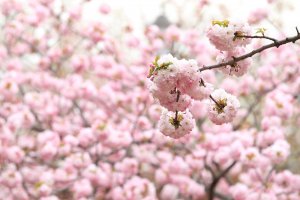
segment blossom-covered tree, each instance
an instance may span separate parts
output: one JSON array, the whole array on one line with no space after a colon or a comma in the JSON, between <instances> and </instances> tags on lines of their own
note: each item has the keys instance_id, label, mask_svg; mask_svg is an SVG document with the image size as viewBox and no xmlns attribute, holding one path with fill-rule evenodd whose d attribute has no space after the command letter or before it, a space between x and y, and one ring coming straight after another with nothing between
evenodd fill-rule
<instances>
[{"instance_id":1,"label":"blossom-covered tree","mask_svg":"<svg viewBox=\"0 0 300 200\"><path fill-rule=\"evenodd\" d=\"M280 27L273 38L261 24L269 22L269 14L266 9L257 9L249 13L249 21L213 18L202 28L202 11L214 6L213 1L195 0L189 2L163 1L164 8L174 8L172 12L180 16L172 24L164 14L153 24L143 24L142 28L119 16L120 11L98 1L81 0L77 1L43 0L1 0L0 71L0 199L13 200L101 199L122 200L175 200L179 199L208 200L300 200L300 176L292 160L298 157L297 149L300 121L300 109L299 105L300 83L299 46L300 34L297 28L291 36L282 33ZM189 11L190 17L197 20L192 24L185 22L183 16L184 6L192 5ZM90 7L97 7L92 22L83 18L90 13ZM269 0L267 5L279 8L278 15L282 9L279 2Z\"/></svg>"}]
</instances>

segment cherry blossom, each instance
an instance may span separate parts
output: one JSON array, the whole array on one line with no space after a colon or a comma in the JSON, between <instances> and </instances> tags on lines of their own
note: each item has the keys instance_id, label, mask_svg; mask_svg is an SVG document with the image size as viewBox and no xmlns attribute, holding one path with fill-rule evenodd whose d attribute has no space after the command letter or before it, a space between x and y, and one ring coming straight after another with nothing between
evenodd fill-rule
<instances>
[{"instance_id":1,"label":"cherry blossom","mask_svg":"<svg viewBox=\"0 0 300 200\"><path fill-rule=\"evenodd\" d=\"M222 51L230 51L237 47L243 47L247 45L251 42L251 40L246 38L239 38L235 36L251 35L251 28L245 23L236 22L227 20L222 21L214 20L216 21L212 21L212 25L207 32L207 35L211 43L218 49Z\"/></svg>"},{"instance_id":2,"label":"cherry blossom","mask_svg":"<svg viewBox=\"0 0 300 200\"><path fill-rule=\"evenodd\" d=\"M178 138L183 136L187 134L192 130L194 126L194 122L191 114L188 110L184 112L178 112L177 114L174 112L170 112L166 110L165 109L162 113L159 123L159 128L162 133L167 136L174 138Z\"/></svg>"},{"instance_id":3,"label":"cherry blossom","mask_svg":"<svg viewBox=\"0 0 300 200\"><path fill-rule=\"evenodd\" d=\"M208 112L208 116L212 122L216 123L217 124L221 124L231 122L236 115L237 113L237 108L239 108L240 104L236 97L232 95L227 93L222 89L217 89L210 95L212 96L214 100L211 100L209 104Z\"/></svg>"}]
</instances>

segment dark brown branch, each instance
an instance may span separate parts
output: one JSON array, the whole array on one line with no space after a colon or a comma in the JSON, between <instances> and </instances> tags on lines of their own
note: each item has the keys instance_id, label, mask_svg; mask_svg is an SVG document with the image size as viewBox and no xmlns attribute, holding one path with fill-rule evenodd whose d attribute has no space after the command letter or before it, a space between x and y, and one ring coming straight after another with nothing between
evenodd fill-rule
<instances>
[{"instance_id":1,"label":"dark brown branch","mask_svg":"<svg viewBox=\"0 0 300 200\"><path fill-rule=\"evenodd\" d=\"M216 178L216 174L215 173L211 167L205 163L204 168L205 166L206 171L207 170L212 174L213 178Z\"/></svg>"},{"instance_id":2,"label":"dark brown branch","mask_svg":"<svg viewBox=\"0 0 300 200\"><path fill-rule=\"evenodd\" d=\"M211 184L208 189L208 200L213 200L216 195L216 194L215 190L217 185L222 178L225 177L228 172L234 167L237 162L235 161L231 164L222 172L215 178L213 180Z\"/></svg>"},{"instance_id":3,"label":"dark brown branch","mask_svg":"<svg viewBox=\"0 0 300 200\"><path fill-rule=\"evenodd\" d=\"M179 102L180 95L180 91L178 89L177 92L176 102Z\"/></svg>"},{"instance_id":4,"label":"dark brown branch","mask_svg":"<svg viewBox=\"0 0 300 200\"><path fill-rule=\"evenodd\" d=\"M179 100L181 92L176 88L175 89L176 94L177 92L176 101L177 102L179 102ZM179 123L178 118L178 110L176 110L175 115L174 121L175 123Z\"/></svg>"},{"instance_id":5,"label":"dark brown branch","mask_svg":"<svg viewBox=\"0 0 300 200\"><path fill-rule=\"evenodd\" d=\"M297 31L297 35L292 37L288 37L285 39L281 40L277 42L274 42L270 44L263 46L244 55L240 56L226 62L224 62L217 64L209 66L205 66L199 69L200 73L202 71L219 68L229 65L233 65L237 62L253 56L254 55L259 53L270 48L275 47L279 47L282 45L289 43L294 43L298 40L300 39L300 35L298 32L300 31Z\"/></svg>"}]
</instances>

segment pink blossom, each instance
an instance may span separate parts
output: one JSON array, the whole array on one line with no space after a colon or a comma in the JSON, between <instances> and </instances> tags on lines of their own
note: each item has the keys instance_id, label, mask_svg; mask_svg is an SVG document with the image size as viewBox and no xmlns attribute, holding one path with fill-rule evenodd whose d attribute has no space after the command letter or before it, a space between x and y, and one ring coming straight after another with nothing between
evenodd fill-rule
<instances>
[{"instance_id":1,"label":"pink blossom","mask_svg":"<svg viewBox=\"0 0 300 200\"><path fill-rule=\"evenodd\" d=\"M110 130L112 131L108 136L108 138L104 141L105 145L106 145L112 148L118 148L123 146L124 147L130 145L132 141L132 137L128 131L122 132L124 131L114 130Z\"/></svg>"},{"instance_id":2,"label":"pink blossom","mask_svg":"<svg viewBox=\"0 0 300 200\"><path fill-rule=\"evenodd\" d=\"M217 20L212 22L213 24L208 30L207 35L211 43L218 49L222 51L228 51L232 50L237 47L245 46L251 42L251 40L249 39L237 37L235 36L237 35L241 36L246 35L251 35L251 30L249 26L245 23L235 22L226 20L222 21L217 21Z\"/></svg>"},{"instance_id":3,"label":"pink blossom","mask_svg":"<svg viewBox=\"0 0 300 200\"><path fill-rule=\"evenodd\" d=\"M260 132L257 135L257 142L258 146L260 146L265 147L270 145L277 141L277 140L284 139L284 131L277 127L272 127L267 130L268 131Z\"/></svg>"},{"instance_id":4,"label":"pink blossom","mask_svg":"<svg viewBox=\"0 0 300 200\"><path fill-rule=\"evenodd\" d=\"M73 181L76 180L77 176L77 170L74 168L70 167L65 169L61 168L57 168L54 173L54 180L56 183L60 185L60 184L64 185L65 184Z\"/></svg>"},{"instance_id":5,"label":"pink blossom","mask_svg":"<svg viewBox=\"0 0 300 200\"><path fill-rule=\"evenodd\" d=\"M106 171L102 170L97 166L93 164L91 164L84 170L83 175L86 178L94 185L100 186L103 187L108 187L112 186L110 185L112 181L110 180L111 176L109 176L109 175Z\"/></svg>"},{"instance_id":6,"label":"pink blossom","mask_svg":"<svg viewBox=\"0 0 300 200\"><path fill-rule=\"evenodd\" d=\"M169 26L166 30L165 34L165 38L167 42L171 44L172 43L178 41L180 38L180 29L176 26Z\"/></svg>"},{"instance_id":7,"label":"pink blossom","mask_svg":"<svg viewBox=\"0 0 300 200\"><path fill-rule=\"evenodd\" d=\"M174 89L174 88L178 88L179 91L184 94L188 94L188 92L199 85L200 77L200 73L196 71L198 70L196 61L192 60L179 60L173 57L173 56L169 54L163 56L157 60L156 65L158 66L152 66L154 71L150 75L151 79L157 88L161 91L170 91Z\"/></svg>"},{"instance_id":8,"label":"pink blossom","mask_svg":"<svg viewBox=\"0 0 300 200\"><path fill-rule=\"evenodd\" d=\"M246 185L240 183L235 185L230 188L230 192L235 200L247 200L247 194L249 191L249 190Z\"/></svg>"},{"instance_id":9,"label":"pink blossom","mask_svg":"<svg viewBox=\"0 0 300 200\"><path fill-rule=\"evenodd\" d=\"M39 153L41 158L42 159L46 161L51 161L57 153L58 149L57 150L57 146L50 142L49 142L45 144L41 149Z\"/></svg>"},{"instance_id":10,"label":"pink blossom","mask_svg":"<svg viewBox=\"0 0 300 200\"><path fill-rule=\"evenodd\" d=\"M236 62L232 65L228 65L219 69L226 74L231 75L240 76L244 75L247 71L251 64L251 59L248 58L241 61ZM237 57L241 56L245 54L245 50L242 48L235 48L234 50L230 51L222 52L217 58L217 62L220 63L226 62L231 60L234 58L232 57Z\"/></svg>"},{"instance_id":11,"label":"pink blossom","mask_svg":"<svg viewBox=\"0 0 300 200\"><path fill-rule=\"evenodd\" d=\"M83 71L88 70L88 68L90 64L89 58L85 56L77 56L79 57L74 57L72 60L72 66L74 70L74 71L78 72L82 72Z\"/></svg>"},{"instance_id":12,"label":"pink blossom","mask_svg":"<svg viewBox=\"0 0 300 200\"><path fill-rule=\"evenodd\" d=\"M213 87L212 84L208 83L205 83L205 86L201 84L200 84L197 86L193 88L192 87L190 91L187 91L187 95L188 93L193 99L198 100L202 100L209 97L209 96L212 92L213 91Z\"/></svg>"},{"instance_id":13,"label":"pink blossom","mask_svg":"<svg viewBox=\"0 0 300 200\"><path fill-rule=\"evenodd\" d=\"M160 194L160 198L163 200L176 200L179 193L179 189L175 186L171 184L168 184L164 186Z\"/></svg>"},{"instance_id":14,"label":"pink blossom","mask_svg":"<svg viewBox=\"0 0 300 200\"><path fill-rule=\"evenodd\" d=\"M168 169L169 173L179 174L183 174L187 175L190 174L191 171L189 165L180 157L175 157L172 161L165 166L161 167L164 168L165 168L166 172Z\"/></svg>"},{"instance_id":15,"label":"pink blossom","mask_svg":"<svg viewBox=\"0 0 300 200\"><path fill-rule=\"evenodd\" d=\"M138 161L134 159L126 158L122 161L123 162L117 163L115 165L115 169L124 173L129 176L131 176L135 175L138 171Z\"/></svg>"},{"instance_id":16,"label":"pink blossom","mask_svg":"<svg viewBox=\"0 0 300 200\"><path fill-rule=\"evenodd\" d=\"M20 185L23 179L21 174L17 171L16 171L13 169L9 169L2 172L0 179L1 183L6 186L10 188L16 187L16 186Z\"/></svg>"},{"instance_id":17,"label":"pink blossom","mask_svg":"<svg viewBox=\"0 0 300 200\"><path fill-rule=\"evenodd\" d=\"M219 90L216 90L211 94L214 99L217 102L215 102L211 100L209 104L209 108L208 115L209 119L214 123L219 125L225 123L232 121L234 117L235 117L237 112L237 108L239 108L240 104L236 97L232 95L227 93L222 89L217 89Z\"/></svg>"},{"instance_id":18,"label":"pink blossom","mask_svg":"<svg viewBox=\"0 0 300 200\"><path fill-rule=\"evenodd\" d=\"M257 148L253 147L251 147L246 149L242 152L241 159L242 163L246 164L244 165L252 166L256 165L260 158L260 154Z\"/></svg>"},{"instance_id":19,"label":"pink blossom","mask_svg":"<svg viewBox=\"0 0 300 200\"><path fill-rule=\"evenodd\" d=\"M106 4L102 4L99 8L99 11L103 14L108 14L112 11L111 10L110 6Z\"/></svg>"},{"instance_id":20,"label":"pink blossom","mask_svg":"<svg viewBox=\"0 0 300 200\"><path fill-rule=\"evenodd\" d=\"M292 116L293 112L293 108L292 103L293 99L292 99L291 95L285 93L281 91L274 91L268 95L265 101L266 106L265 104L264 111L265 115L270 116L277 116L283 119L287 119Z\"/></svg>"},{"instance_id":21,"label":"pink blossom","mask_svg":"<svg viewBox=\"0 0 300 200\"><path fill-rule=\"evenodd\" d=\"M182 112L178 112L177 118L177 120L175 116L176 116L174 112L169 112L165 109L162 114L158 125L160 130L164 135L177 139L191 132L194 126L194 122L191 113L188 111Z\"/></svg>"},{"instance_id":22,"label":"pink blossom","mask_svg":"<svg viewBox=\"0 0 300 200\"><path fill-rule=\"evenodd\" d=\"M255 24L260 22L266 18L267 18L268 14L268 10L265 8L258 8L251 12L248 20L249 24Z\"/></svg>"},{"instance_id":23,"label":"pink blossom","mask_svg":"<svg viewBox=\"0 0 300 200\"><path fill-rule=\"evenodd\" d=\"M25 155L24 151L17 146L13 146L9 148L8 148L6 152L7 154L7 160L8 158L11 162L18 163L22 162L23 158L24 160Z\"/></svg>"},{"instance_id":24,"label":"pink blossom","mask_svg":"<svg viewBox=\"0 0 300 200\"><path fill-rule=\"evenodd\" d=\"M78 135L78 140L80 145L84 147L86 147L90 145L96 141L96 138L94 133L92 129L90 128L83 128L85 129L81 129Z\"/></svg>"},{"instance_id":25,"label":"pink blossom","mask_svg":"<svg viewBox=\"0 0 300 200\"><path fill-rule=\"evenodd\" d=\"M267 148L263 150L263 154L265 154L273 163L277 164L281 163L286 160L290 152L290 145L284 140L279 140L274 143L274 144Z\"/></svg>"},{"instance_id":26,"label":"pink blossom","mask_svg":"<svg viewBox=\"0 0 300 200\"><path fill-rule=\"evenodd\" d=\"M83 180L76 181L74 184L73 188L74 194L74 198L79 199L83 197L88 197L93 191L92 185L91 185L90 181L89 181L86 179L81 179Z\"/></svg>"},{"instance_id":27,"label":"pink blossom","mask_svg":"<svg viewBox=\"0 0 300 200\"><path fill-rule=\"evenodd\" d=\"M18 186L14 188L11 190L11 192L13 196L13 198L25 200L29 200L29 196L26 191L22 186Z\"/></svg>"},{"instance_id":28,"label":"pink blossom","mask_svg":"<svg viewBox=\"0 0 300 200\"><path fill-rule=\"evenodd\" d=\"M190 111L195 119L204 118L206 116L207 112L207 104L206 104L202 101L193 101L189 108Z\"/></svg>"},{"instance_id":29,"label":"pink blossom","mask_svg":"<svg viewBox=\"0 0 300 200\"><path fill-rule=\"evenodd\" d=\"M270 116L272 117L264 117L262 120L261 125L264 130L266 130L270 129L274 126L278 127L281 126L282 121L279 117L275 116Z\"/></svg>"},{"instance_id":30,"label":"pink blossom","mask_svg":"<svg viewBox=\"0 0 300 200\"><path fill-rule=\"evenodd\" d=\"M11 80L1 80L0 83L0 89L1 97L0 97L1 99L4 98L8 100L12 100L12 99L17 93L19 91L18 86L16 83Z\"/></svg>"},{"instance_id":31,"label":"pink blossom","mask_svg":"<svg viewBox=\"0 0 300 200\"><path fill-rule=\"evenodd\" d=\"M155 171L155 181L160 185L161 185L165 184L168 180L168 174L163 170L159 169Z\"/></svg>"},{"instance_id":32,"label":"pink blossom","mask_svg":"<svg viewBox=\"0 0 300 200\"><path fill-rule=\"evenodd\" d=\"M195 199L200 199L204 197L205 195L205 189L203 185L195 182L196 181L191 181L188 187L188 193Z\"/></svg>"},{"instance_id":33,"label":"pink blossom","mask_svg":"<svg viewBox=\"0 0 300 200\"><path fill-rule=\"evenodd\" d=\"M186 95L180 95L178 102L177 99L177 93L173 91L168 92L162 91L160 91L158 87L153 86L151 89L151 91L153 94L154 98L156 98L159 100L159 104L171 111L176 111L176 110L180 111L184 111L187 109L191 102L191 100L190 96Z\"/></svg>"},{"instance_id":34,"label":"pink blossom","mask_svg":"<svg viewBox=\"0 0 300 200\"><path fill-rule=\"evenodd\" d=\"M125 197L127 198L125 199L142 199L155 200L156 198L156 194L154 184L149 181L146 179L141 178L136 176L134 176L125 183L123 187Z\"/></svg>"}]
</instances>

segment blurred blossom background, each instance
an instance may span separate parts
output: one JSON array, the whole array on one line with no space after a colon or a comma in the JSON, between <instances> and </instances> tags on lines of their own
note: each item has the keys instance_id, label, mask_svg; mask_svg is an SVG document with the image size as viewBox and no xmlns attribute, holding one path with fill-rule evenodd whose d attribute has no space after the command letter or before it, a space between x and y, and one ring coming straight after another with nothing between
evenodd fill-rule
<instances>
[{"instance_id":1,"label":"blurred blossom background","mask_svg":"<svg viewBox=\"0 0 300 200\"><path fill-rule=\"evenodd\" d=\"M280 39L297 35L296 27L300 27L300 1L290 0L131 0L0 0L0 165L0 200L54 200L58 199L95 200L153 200L157 199L168 200L178 199L195 200L223 199L228 200L300 199L300 156L300 71L299 42L287 44L278 48L273 48L253 57L251 67L245 75L239 77L223 75L220 70L207 70L202 73L204 80L213 85L215 89L222 88L239 99L241 106L233 123L215 125L207 119L208 101L192 101L189 107L195 121L195 127L191 133L179 139L174 139L159 133L158 122L163 109L149 91L149 67L157 55L170 54L181 59L195 59L199 67L216 64L218 55L223 54L213 46L206 35L214 20L237 21L250 24L253 35L260 34L258 30L264 30L265 35ZM271 41L257 39L245 48L247 53Z\"/></svg>"}]
</instances>

